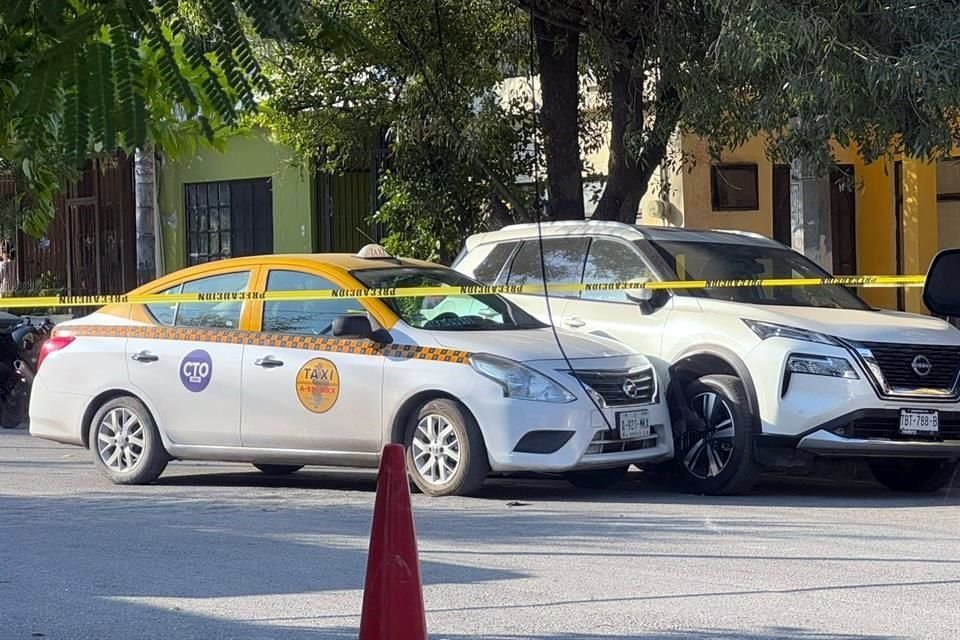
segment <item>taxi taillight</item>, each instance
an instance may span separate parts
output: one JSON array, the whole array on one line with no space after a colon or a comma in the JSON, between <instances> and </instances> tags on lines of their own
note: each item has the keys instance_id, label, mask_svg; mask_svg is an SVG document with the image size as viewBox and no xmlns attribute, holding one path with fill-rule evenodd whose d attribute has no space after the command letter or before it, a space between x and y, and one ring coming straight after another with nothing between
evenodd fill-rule
<instances>
[{"instance_id":1,"label":"taxi taillight","mask_svg":"<svg viewBox=\"0 0 960 640\"><path fill-rule=\"evenodd\" d=\"M41 346L37 362L37 372L39 370L47 356L65 348L75 340L75 336L65 335L56 335L47 339Z\"/></svg>"}]
</instances>

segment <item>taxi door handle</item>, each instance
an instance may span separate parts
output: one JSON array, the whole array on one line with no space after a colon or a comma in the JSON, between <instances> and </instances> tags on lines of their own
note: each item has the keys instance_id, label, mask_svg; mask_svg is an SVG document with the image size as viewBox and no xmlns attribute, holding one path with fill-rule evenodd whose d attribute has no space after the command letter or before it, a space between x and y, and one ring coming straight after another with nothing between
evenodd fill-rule
<instances>
[{"instance_id":1,"label":"taxi door handle","mask_svg":"<svg viewBox=\"0 0 960 640\"><path fill-rule=\"evenodd\" d=\"M139 362L154 362L159 360L158 356L148 351L141 351L136 353L131 356L132 360Z\"/></svg>"},{"instance_id":2,"label":"taxi door handle","mask_svg":"<svg viewBox=\"0 0 960 640\"><path fill-rule=\"evenodd\" d=\"M271 356L265 356L267 357L255 359L254 364L264 368L273 368L283 366L283 361L278 360Z\"/></svg>"},{"instance_id":3,"label":"taxi door handle","mask_svg":"<svg viewBox=\"0 0 960 640\"><path fill-rule=\"evenodd\" d=\"M573 328L580 328L586 325L585 321L578 317L570 317L563 321L566 326Z\"/></svg>"}]
</instances>

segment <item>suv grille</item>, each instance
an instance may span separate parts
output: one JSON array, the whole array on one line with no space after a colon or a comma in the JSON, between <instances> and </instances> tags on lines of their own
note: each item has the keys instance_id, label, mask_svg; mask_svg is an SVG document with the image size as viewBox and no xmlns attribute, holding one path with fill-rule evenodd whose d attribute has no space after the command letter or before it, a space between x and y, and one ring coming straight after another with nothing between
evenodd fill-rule
<instances>
[{"instance_id":1,"label":"suv grille","mask_svg":"<svg viewBox=\"0 0 960 640\"><path fill-rule=\"evenodd\" d=\"M639 371L629 372L586 370L573 371L572 374L602 397L606 406L619 406L651 403L656 392L655 374L653 368L647 368ZM627 390L633 390L628 396Z\"/></svg>"},{"instance_id":2,"label":"suv grille","mask_svg":"<svg viewBox=\"0 0 960 640\"><path fill-rule=\"evenodd\" d=\"M952 346L930 345L920 345L874 342L865 342L861 345L871 351L885 379L887 386L892 390L900 390L935 389L949 391L953 391L960 368L960 348ZM922 376L916 373L913 366L914 362L918 357L926 358L930 365L928 375Z\"/></svg>"}]
</instances>

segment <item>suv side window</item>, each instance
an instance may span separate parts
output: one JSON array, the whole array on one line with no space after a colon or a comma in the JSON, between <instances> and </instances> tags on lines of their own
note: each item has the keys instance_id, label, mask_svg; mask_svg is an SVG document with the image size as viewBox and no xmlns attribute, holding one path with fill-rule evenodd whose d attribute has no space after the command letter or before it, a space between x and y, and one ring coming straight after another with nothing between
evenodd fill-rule
<instances>
[{"instance_id":1,"label":"suv side window","mask_svg":"<svg viewBox=\"0 0 960 640\"><path fill-rule=\"evenodd\" d=\"M334 320L338 316L355 314L366 315L366 310L357 299L350 298L335 298L297 301L264 301L263 308L262 331L287 334L317 336L330 334ZM324 278L305 272L286 270L271 270L268 276L266 291L297 291L334 290L340 288Z\"/></svg>"},{"instance_id":2,"label":"suv side window","mask_svg":"<svg viewBox=\"0 0 960 640\"><path fill-rule=\"evenodd\" d=\"M239 325L243 301L220 301L218 302L192 302L179 304L176 313L175 326L237 329ZM250 277L250 271L237 272L212 276L183 283L181 293L237 293L246 291Z\"/></svg>"},{"instance_id":3,"label":"suv side window","mask_svg":"<svg viewBox=\"0 0 960 640\"><path fill-rule=\"evenodd\" d=\"M603 283L628 282L654 278L653 274L634 248L624 243L604 238L594 238L590 245L583 277L583 283ZM623 291L585 291L581 293L582 299L600 301L629 301Z\"/></svg>"},{"instance_id":4,"label":"suv side window","mask_svg":"<svg viewBox=\"0 0 960 640\"><path fill-rule=\"evenodd\" d=\"M589 238L581 237L549 238L543 240L545 252L545 267L548 284L577 284L581 281ZM543 284L542 270L538 240L530 240L525 242L516 255L511 265L507 283L511 285L532 285ZM563 293L558 295L569 297L576 297L576 293Z\"/></svg>"},{"instance_id":5,"label":"suv side window","mask_svg":"<svg viewBox=\"0 0 960 640\"><path fill-rule=\"evenodd\" d=\"M518 242L508 242L496 245L489 249L486 256L481 259L470 275L476 280L484 284L495 284L497 281L518 244ZM481 246L478 250L483 250Z\"/></svg>"}]
</instances>

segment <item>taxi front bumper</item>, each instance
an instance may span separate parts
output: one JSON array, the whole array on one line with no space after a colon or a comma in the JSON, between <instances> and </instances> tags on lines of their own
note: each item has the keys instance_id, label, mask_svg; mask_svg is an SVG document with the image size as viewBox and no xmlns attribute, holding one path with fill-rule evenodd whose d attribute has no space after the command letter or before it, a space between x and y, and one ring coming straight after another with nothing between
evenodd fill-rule
<instances>
[{"instance_id":1,"label":"taxi front bumper","mask_svg":"<svg viewBox=\"0 0 960 640\"><path fill-rule=\"evenodd\" d=\"M603 409L604 416L590 402L580 399L571 403L557 404L501 398L471 408L477 419L484 437L491 469L495 472L556 472L658 462L672 459L674 451L669 412L664 402ZM621 440L617 428L617 413L645 410L651 430L649 438Z\"/></svg>"}]
</instances>

